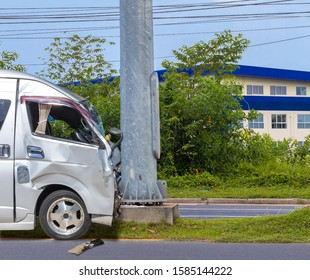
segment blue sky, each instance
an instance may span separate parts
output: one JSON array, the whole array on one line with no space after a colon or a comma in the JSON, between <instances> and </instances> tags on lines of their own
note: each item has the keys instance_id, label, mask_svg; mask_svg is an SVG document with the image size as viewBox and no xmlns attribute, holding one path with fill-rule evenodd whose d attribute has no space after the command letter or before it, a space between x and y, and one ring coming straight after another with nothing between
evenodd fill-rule
<instances>
[{"instance_id":1,"label":"blue sky","mask_svg":"<svg viewBox=\"0 0 310 280\"><path fill-rule=\"evenodd\" d=\"M184 45L192 45L200 40L208 41L214 37L214 33L228 29L236 33L242 33L251 43L239 64L268 67L310 71L310 56L309 52L310 42L310 1L300 0L195 0L153 0L154 12L154 39L155 69L161 69L161 62L164 58L173 59L172 50L177 49ZM16 51L20 56L19 62L25 64L30 73L38 72L43 68L42 61L38 58L47 55L43 48L48 47L54 37L65 37L76 33L82 36L90 34L94 36L104 36L109 41L116 42L115 46L107 46L106 53L106 59L113 63L115 69L119 71L119 60L120 56L119 43L119 23L118 19L119 5L119 0L63 1L58 0L50 1L34 0L30 1L18 0L3 0L0 5L0 43L0 50ZM85 21L77 20L74 15L85 16ZM46 18L46 15L58 17L55 19ZM94 13L98 15L91 17Z\"/></svg>"}]
</instances>

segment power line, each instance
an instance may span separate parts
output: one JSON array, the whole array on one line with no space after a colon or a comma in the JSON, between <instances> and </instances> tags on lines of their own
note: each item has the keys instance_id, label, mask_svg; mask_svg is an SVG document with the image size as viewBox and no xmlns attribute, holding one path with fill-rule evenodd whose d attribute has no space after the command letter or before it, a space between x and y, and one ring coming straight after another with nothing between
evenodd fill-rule
<instances>
[{"instance_id":1,"label":"power line","mask_svg":"<svg viewBox=\"0 0 310 280\"><path fill-rule=\"evenodd\" d=\"M286 42L289 41L297 40L301 39L308 38L310 37L310 35L303 35L305 36L300 36L296 37L288 38L280 40L278 40L262 43L251 45L250 44L249 48L273 44ZM29 66L43 66L46 64L44 63L33 63L31 64L24 64L22 65ZM170 55L171 56L167 56L155 57L154 59L156 60L161 59L174 58L174 56ZM106 62L113 63L117 63L121 61L119 60L111 60ZM69 64L71 63L67 63L65 64Z\"/></svg>"},{"instance_id":2,"label":"power line","mask_svg":"<svg viewBox=\"0 0 310 280\"><path fill-rule=\"evenodd\" d=\"M54 39L55 37L48 36L42 37L29 37L28 35L46 34L53 33L57 33L60 31L50 31L48 32L43 32L27 33L27 37L13 37L18 35L22 36L26 36L24 33L18 34L0 35L0 39L4 40L19 40L19 39L23 40L28 39L32 40L41 39L39 40L46 39ZM295 29L301 29L310 28L310 25L302 25L298 26L294 26L274 27L263 28L243 29L229 30L233 33L255 32L264 31L284 30ZM163 33L155 33L154 35L155 37L176 36L184 36L195 35L212 34L219 33L223 30L216 30L218 31L213 31L191 32L185 32ZM65 33L80 31L86 31L97 30L101 31L106 29L102 27L93 27L91 28L78 28L76 29L63 31L65 35ZM104 35L102 36L95 36L101 38L119 38L119 35ZM57 38L62 39L67 39L71 36L57 36Z\"/></svg>"},{"instance_id":3,"label":"power line","mask_svg":"<svg viewBox=\"0 0 310 280\"><path fill-rule=\"evenodd\" d=\"M303 36L294 37L280 40L279 40L268 42L257 44L251 45L248 47L252 47L263 46L273 44L286 42L296 40L307 38L309 38L310 36L310 35L305 35Z\"/></svg>"},{"instance_id":4,"label":"power line","mask_svg":"<svg viewBox=\"0 0 310 280\"><path fill-rule=\"evenodd\" d=\"M253 0L236 0L234 1L223 1L214 3L210 2L204 3L179 4L165 5L154 5L153 8L154 13L181 12L192 11L192 9L211 9L230 8L244 6L252 6L275 5L286 5L291 2L294 2L294 0L265 0L260 2ZM100 6L95 6L91 7L88 6L84 7L47 7L43 8L35 7L21 8L17 7L11 8L1 8L0 14L8 14L8 12L3 13L3 11L13 11L14 15L19 14L28 14L33 13L37 13L42 14L42 12L49 13L62 12L64 11L67 16L69 12L86 11L99 11L114 10L119 13L119 7L117 6L104 7Z\"/></svg>"},{"instance_id":5,"label":"power line","mask_svg":"<svg viewBox=\"0 0 310 280\"><path fill-rule=\"evenodd\" d=\"M215 20L228 21L230 17L232 20L249 20L276 19L281 18L281 19L289 17L289 18L296 17L310 17L310 11L306 11L304 12L299 12L277 13L251 14L231 15L225 16L227 15L219 15L209 16L209 18L214 17L219 17ZM54 33L58 33L55 31L71 32L71 30L80 31L102 30L117 29L120 27L116 24L115 26L97 27L96 28L92 27L64 29L35 29L13 30L0 30L0 32L15 32L19 31L24 32L21 34L6 34L6 36L27 35L43 34ZM191 24L196 24L212 22L216 19L212 20L202 21L188 21L169 23L160 23L154 25L156 26L170 25ZM52 31L32 32L36 30L54 30ZM205 16L190 16L196 18L207 17ZM26 32L30 32L32 33L25 33Z\"/></svg>"},{"instance_id":6,"label":"power line","mask_svg":"<svg viewBox=\"0 0 310 280\"><path fill-rule=\"evenodd\" d=\"M224 22L251 21L266 21L284 19L303 18L307 19L310 15L310 11L304 8L310 3L297 2L293 0L237 0L233 1L224 1L181 4L154 6L154 27L203 24ZM0 24L11 26L20 24L27 25L33 24L80 23L82 24L90 22L117 22L119 19L119 8L111 6L109 7L58 7L34 8L1 8L0 15ZM0 30L0 40L19 40L54 39L55 37L63 39L67 39L66 33L79 32L119 30L118 24L112 25L112 24L97 27L53 28L4 29ZM305 29L310 27L310 25L305 25L259 28L232 30L232 32L249 32L272 31L290 29ZM202 32L182 32L154 33L154 36L160 37L169 36L187 36L218 33L222 31L204 31ZM250 48L302 39L310 37L310 35L305 35L251 45ZM258 12L257 7L272 7L270 6L280 7L289 11L273 12ZM223 11L226 9L231 9L230 13L222 13L214 14L215 9ZM255 7L255 13L244 12L243 8L252 8ZM120 35L97 36L97 37L112 38L116 38ZM62 32L61 36L40 36L44 34L58 34ZM24 64L27 66L36 66L45 64ZM165 57L158 57L154 59L169 58L173 56L167 56ZM113 63L118 61L108 61ZM301 6L302 10L298 10ZM177 15L181 13L184 15Z\"/></svg>"},{"instance_id":7,"label":"power line","mask_svg":"<svg viewBox=\"0 0 310 280\"><path fill-rule=\"evenodd\" d=\"M166 16L154 17L154 20L165 20L188 19L208 19L206 20L184 21L171 22L165 23L155 23L154 26L165 26L180 25L199 24L225 22L247 21L264 20L295 18L305 18L310 17L310 11L294 12L270 13L242 14L232 14L210 15L200 15L178 16ZM90 16L86 16L78 17L53 17L52 20L44 20L20 21L0 22L0 25L37 24L74 23L99 22L108 22L119 21L119 18L111 17L107 17L102 15ZM26 18L22 19L25 20Z\"/></svg>"},{"instance_id":8,"label":"power line","mask_svg":"<svg viewBox=\"0 0 310 280\"><path fill-rule=\"evenodd\" d=\"M19 13L15 11L19 9L14 7L14 14L0 13L0 20L4 20L0 24L30 24L61 23L76 22L99 21L119 21L119 11L107 12L103 12L101 8L89 8L85 7L84 11L83 8L67 9L64 13L62 8L58 8L54 9L50 8L38 9L40 8L35 9L35 13L31 12L32 13L27 12ZM174 13L200 11L212 9L229 8L271 5L278 4L276 5L289 3L294 0L279 0L258 2L254 2L250 0L246 0L244 1L232 1L222 2L218 4L206 3L195 3L188 5L169 5L170 9L162 8L166 6L155 8L154 14L165 13ZM242 16L241 14L228 14L226 15L204 15L160 16L154 16L154 19L167 20L167 19L194 18L214 18ZM254 15L249 15L243 14L243 16L249 17ZM74 13L69 13L69 11L74 11ZM76 12L78 11L82 11L84 12ZM16 20L18 21L11 21Z\"/></svg>"},{"instance_id":9,"label":"power line","mask_svg":"<svg viewBox=\"0 0 310 280\"><path fill-rule=\"evenodd\" d=\"M22 24L56 23L79 23L84 22L119 21L119 7L59 7L37 8L7 8L1 9L7 12L3 18L8 19L23 19ZM162 20L185 19L200 19L207 18L207 20L183 21L163 23L155 23L154 26L184 25L199 24L203 24L215 22L242 21L265 20L291 17L310 16L310 11L302 11L300 12L270 13L250 14L241 13L237 14L208 15L168 16L155 16L154 19ZM266 0L262 1L244 0L242 1L237 0L233 1L224 1L213 3L201 3L181 4L154 6L154 14L159 13L167 13L200 11L209 9L232 8L243 6L247 7L251 6L282 5L291 5L294 0ZM17 30L5 30L10 34L5 34L0 38L5 40L12 39L29 39L33 40L38 39L51 39L51 37L31 37L28 35L49 34L57 34L56 30L46 29L48 31L33 32L36 30L27 29L29 30L21 30L22 34L16 34ZM119 28L118 24L113 26L106 26L103 28L76 28L75 32L81 32L97 30L114 30ZM1 25L10 24L21 24L20 22L0 22ZM118 38L118 35L108 35L104 37ZM10 16L7 11L14 10L14 15ZM58 31L73 32L70 29L64 30ZM48 17L50 20L37 21ZM32 21L23 21L31 18ZM35 15L32 13L39 13L39 15ZM63 35L57 37L65 38ZM167 36L163 34L157 36ZM0 32L3 33L6 31L2 30ZM0 13L0 19L2 14L4 13ZM22 14L22 16L18 15L15 14ZM37 20L33 21L35 17Z\"/></svg>"}]
</instances>

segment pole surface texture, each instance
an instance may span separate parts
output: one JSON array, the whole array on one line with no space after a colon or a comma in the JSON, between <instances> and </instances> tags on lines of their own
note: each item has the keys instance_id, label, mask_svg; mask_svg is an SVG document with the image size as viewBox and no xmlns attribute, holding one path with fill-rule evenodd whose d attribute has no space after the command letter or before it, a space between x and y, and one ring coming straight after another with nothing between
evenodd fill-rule
<instances>
[{"instance_id":1,"label":"pole surface texture","mask_svg":"<svg viewBox=\"0 0 310 280\"><path fill-rule=\"evenodd\" d=\"M159 135L155 135L158 126L157 119L153 117L158 115L158 102L151 89L151 77L154 77L153 24L152 0L120 0L120 33L121 41L120 45L121 59L120 73L121 81L121 127L124 137L122 143L121 155L122 161L121 170L122 174L121 189L124 203L135 204L137 203L148 204L160 203L164 201L165 196L165 183L157 180L157 166L158 150L154 150L154 139L159 139Z\"/></svg>"}]
</instances>

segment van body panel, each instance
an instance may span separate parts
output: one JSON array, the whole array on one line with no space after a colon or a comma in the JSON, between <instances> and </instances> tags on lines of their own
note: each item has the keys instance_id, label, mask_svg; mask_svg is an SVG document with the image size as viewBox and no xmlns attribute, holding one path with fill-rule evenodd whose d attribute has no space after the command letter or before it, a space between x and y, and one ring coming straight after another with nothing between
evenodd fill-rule
<instances>
[{"instance_id":1,"label":"van body panel","mask_svg":"<svg viewBox=\"0 0 310 280\"><path fill-rule=\"evenodd\" d=\"M34 227L36 209L39 197L46 187L50 190L60 188L70 189L79 195L85 204L88 213L98 218L104 224L111 225L113 214L115 191L115 181L111 159L111 149L90 112L82 103L84 100L74 94L41 79L27 74L8 71L0 71L0 100L6 99L11 101L9 110L0 131L0 230L9 229L30 229ZM73 132L66 139L53 133L58 130L56 124L59 120L68 125ZM84 142L74 136L81 126L91 137L90 142ZM10 147L10 158L1 158L1 145L6 145Z\"/></svg>"},{"instance_id":2,"label":"van body panel","mask_svg":"<svg viewBox=\"0 0 310 280\"><path fill-rule=\"evenodd\" d=\"M2 105L0 105L3 110L0 113L3 120L0 130L0 227L2 223L12 223L14 220L14 173L13 175L14 167L14 149L15 119L16 97L17 79L0 79L0 101Z\"/></svg>"},{"instance_id":3,"label":"van body panel","mask_svg":"<svg viewBox=\"0 0 310 280\"><path fill-rule=\"evenodd\" d=\"M23 221L19 222L9 223L2 223L0 224L1 228L1 230L33 230L35 227L35 222L34 224L35 219L35 215L33 214L28 214L27 217L24 218Z\"/></svg>"}]
</instances>

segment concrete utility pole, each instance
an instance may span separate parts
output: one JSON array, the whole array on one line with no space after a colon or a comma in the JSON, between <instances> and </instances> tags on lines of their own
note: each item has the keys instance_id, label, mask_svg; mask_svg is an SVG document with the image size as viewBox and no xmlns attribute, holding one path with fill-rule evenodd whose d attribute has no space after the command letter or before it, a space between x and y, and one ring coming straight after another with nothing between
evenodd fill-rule
<instances>
[{"instance_id":1,"label":"concrete utility pole","mask_svg":"<svg viewBox=\"0 0 310 280\"><path fill-rule=\"evenodd\" d=\"M160 156L159 133L159 112L158 79L154 72L153 29L153 23L152 0L120 0L120 35L121 45L120 49L121 57L120 75L121 79L121 127L124 137L122 143L121 157L122 161L121 170L122 174L121 191L123 194L123 202L131 204L141 203L144 204L154 204L163 202L166 196L166 187L164 183L157 181L157 160Z\"/></svg>"}]
</instances>

